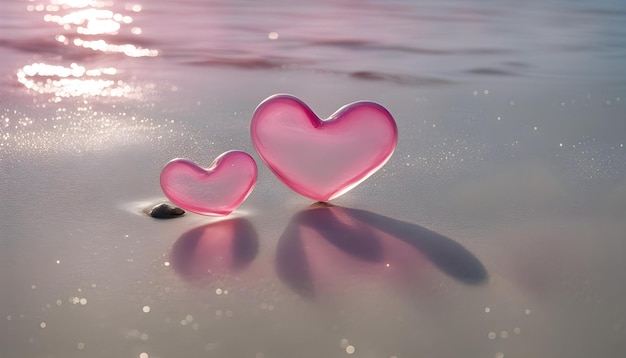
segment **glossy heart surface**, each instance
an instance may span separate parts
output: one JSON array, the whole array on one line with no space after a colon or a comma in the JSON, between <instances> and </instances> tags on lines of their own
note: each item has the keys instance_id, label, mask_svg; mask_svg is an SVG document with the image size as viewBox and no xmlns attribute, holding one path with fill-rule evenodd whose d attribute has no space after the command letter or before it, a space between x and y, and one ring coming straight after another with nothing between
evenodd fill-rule
<instances>
[{"instance_id":1,"label":"glossy heart surface","mask_svg":"<svg viewBox=\"0 0 626 358\"><path fill-rule=\"evenodd\" d=\"M217 157L213 163L206 169L201 167L189 160L180 158L170 161L163 169L160 176L161 187L165 195L176 205L188 211L204 215L227 215L237 208L248 196L253 189L257 178L257 167L253 158L247 153L240 151L228 151Z\"/></svg>"},{"instance_id":2,"label":"glossy heart surface","mask_svg":"<svg viewBox=\"0 0 626 358\"><path fill-rule=\"evenodd\" d=\"M397 126L391 114L381 105L373 102L365 101L354 102L339 109L327 119L321 119L302 101L292 95L281 94L270 97L262 102L254 112L251 123L251 135L252 141L261 158L281 181L293 190L305 196L318 201L327 201L342 195L362 182L385 164L394 152L398 137Z\"/></svg>"}]
</instances>

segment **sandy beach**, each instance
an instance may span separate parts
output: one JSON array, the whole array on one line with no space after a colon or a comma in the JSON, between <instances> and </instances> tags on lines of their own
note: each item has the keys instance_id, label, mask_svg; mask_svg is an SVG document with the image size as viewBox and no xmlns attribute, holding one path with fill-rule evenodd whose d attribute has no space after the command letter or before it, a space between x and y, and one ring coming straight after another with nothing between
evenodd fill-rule
<instances>
[{"instance_id":1,"label":"sandy beach","mask_svg":"<svg viewBox=\"0 0 626 358\"><path fill-rule=\"evenodd\" d=\"M73 29L56 32L57 24L42 21L47 10L37 10L38 2L11 1L1 18L0 41L3 56L0 77L0 358L35 357L418 357L621 357L626 351L626 310L623 302L626 241L626 145L624 52L606 32L584 38L589 23L607 25L624 19L623 5L611 5L623 12L597 20L589 9L572 9L566 20L587 19L567 37L555 29L532 47L533 30L511 49L486 33L517 14L473 2L475 13L456 3L423 5L429 15L450 14L451 31L445 35L441 19L416 19L401 24L424 24L424 33L443 38L423 46L448 53L401 52L396 58L384 51L404 46L392 27L371 36L379 47L361 44L351 33L325 49L294 45L295 39L316 34L329 43L335 36L324 21L327 11L348 11L345 4L306 5L312 19L309 27L290 29L282 19L272 29L265 20L251 30L243 26L254 14L269 16L278 4L247 11L233 4L216 2L211 12L198 2L175 9L164 3L116 4L118 12L134 16L135 48L158 49L158 56L94 55L61 43ZM346 104L360 99L382 103L396 118L399 136L397 149L383 169L325 207L285 187L262 162L249 137L250 118L257 104L274 93L292 93L303 100L322 118ZM255 190L235 212L225 217L209 217L188 213L178 219L158 220L145 215L144 210L166 199L159 185L159 172L170 159L184 157L206 166L224 151L245 150L258 162L259 174ZM25 66L37 63L98 70L93 77L105 81L97 93L81 92L96 85L57 86L54 93L25 82L45 75ZM411 2L388 7L375 1L344 26L376 22L421 7ZM237 38L228 23L246 33L263 32L263 41L284 39L284 46L233 54ZM182 22L221 34L228 39L215 44L209 35L183 37ZM561 12L535 5L518 16L539 14L538 27ZM568 52L571 46L604 43L602 52ZM500 18L481 27L467 27L467 19ZM173 22L160 38L159 25L171 9ZM553 42L563 41L563 48L541 52ZM475 56L471 48L499 50ZM209 12L219 14L218 20L203 22ZM467 46L456 36L468 30ZM198 11L185 22L178 15ZM412 72L411 60L423 67Z\"/></svg>"}]
</instances>

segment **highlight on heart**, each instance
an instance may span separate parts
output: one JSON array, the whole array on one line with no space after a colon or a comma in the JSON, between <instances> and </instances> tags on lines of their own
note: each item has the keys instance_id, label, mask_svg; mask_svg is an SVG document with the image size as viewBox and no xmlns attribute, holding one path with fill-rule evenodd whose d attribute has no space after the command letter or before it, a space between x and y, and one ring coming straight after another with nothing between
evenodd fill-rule
<instances>
[{"instance_id":1,"label":"highlight on heart","mask_svg":"<svg viewBox=\"0 0 626 358\"><path fill-rule=\"evenodd\" d=\"M253 145L262 159L279 180L297 193L317 201L326 202L344 194L361 183L378 170L389 160L397 145L398 133L396 122L388 110L380 104L369 101L359 101L343 106L326 119L321 119L302 101L294 96L286 94L276 94L263 101L256 109L251 119L250 132ZM185 210L203 215L228 215L244 201L254 188L259 171L254 160L247 152L233 150L222 154L206 169L187 159L180 158L169 161L160 174L160 184L165 195L176 205ZM162 217L173 217L168 210Z\"/></svg>"},{"instance_id":2,"label":"highlight on heart","mask_svg":"<svg viewBox=\"0 0 626 358\"><path fill-rule=\"evenodd\" d=\"M223 153L217 157L207 169L203 168L190 160L181 158L175 159L166 164L160 174L160 185L167 198L182 209L199 214L215 216L228 215L240 205L249 195L255 186L258 170L254 159L246 152L234 150Z\"/></svg>"},{"instance_id":3,"label":"highlight on heart","mask_svg":"<svg viewBox=\"0 0 626 358\"><path fill-rule=\"evenodd\" d=\"M301 100L294 96L286 94L276 94L263 101L256 109L251 119L250 132L253 145L264 162L283 183L296 192L317 201L326 202L344 194L358 185L378 170L389 160L397 145L398 133L396 122L388 110L378 103L367 101L360 101L343 106L326 119L321 119Z\"/></svg>"}]
</instances>

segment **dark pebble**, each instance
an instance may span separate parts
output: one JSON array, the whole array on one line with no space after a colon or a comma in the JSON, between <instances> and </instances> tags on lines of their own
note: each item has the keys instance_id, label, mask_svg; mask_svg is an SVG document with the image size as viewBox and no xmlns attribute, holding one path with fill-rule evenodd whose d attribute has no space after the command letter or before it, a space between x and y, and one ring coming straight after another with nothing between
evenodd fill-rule
<instances>
[{"instance_id":1,"label":"dark pebble","mask_svg":"<svg viewBox=\"0 0 626 358\"><path fill-rule=\"evenodd\" d=\"M181 216L186 212L183 209L176 207L168 203L160 203L151 208L148 212L151 217L158 218L173 218Z\"/></svg>"}]
</instances>

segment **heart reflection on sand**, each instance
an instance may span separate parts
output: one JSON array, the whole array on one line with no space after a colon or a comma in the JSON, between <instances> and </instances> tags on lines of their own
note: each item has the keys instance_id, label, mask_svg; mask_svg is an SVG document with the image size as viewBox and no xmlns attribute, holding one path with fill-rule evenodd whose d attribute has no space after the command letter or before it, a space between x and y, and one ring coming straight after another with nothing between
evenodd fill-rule
<instances>
[{"instance_id":1,"label":"heart reflection on sand","mask_svg":"<svg viewBox=\"0 0 626 358\"><path fill-rule=\"evenodd\" d=\"M199 281L219 275L237 272L249 265L257 255L259 245L257 232L249 221L243 218L235 218L215 222L194 228L184 233L174 244L171 251L171 261L174 268L181 276L191 281Z\"/></svg>"},{"instance_id":2,"label":"heart reflection on sand","mask_svg":"<svg viewBox=\"0 0 626 358\"><path fill-rule=\"evenodd\" d=\"M428 262L453 278L467 284L480 284L487 280L488 274L481 262L470 252L460 244L440 234L415 224L394 219L367 211L333 206L318 203L294 216L279 240L277 252L277 269L279 277L290 287L301 295L311 297L323 290L335 288L339 289L366 279L375 279L404 282L416 279L419 272L424 271Z\"/></svg>"}]
</instances>

